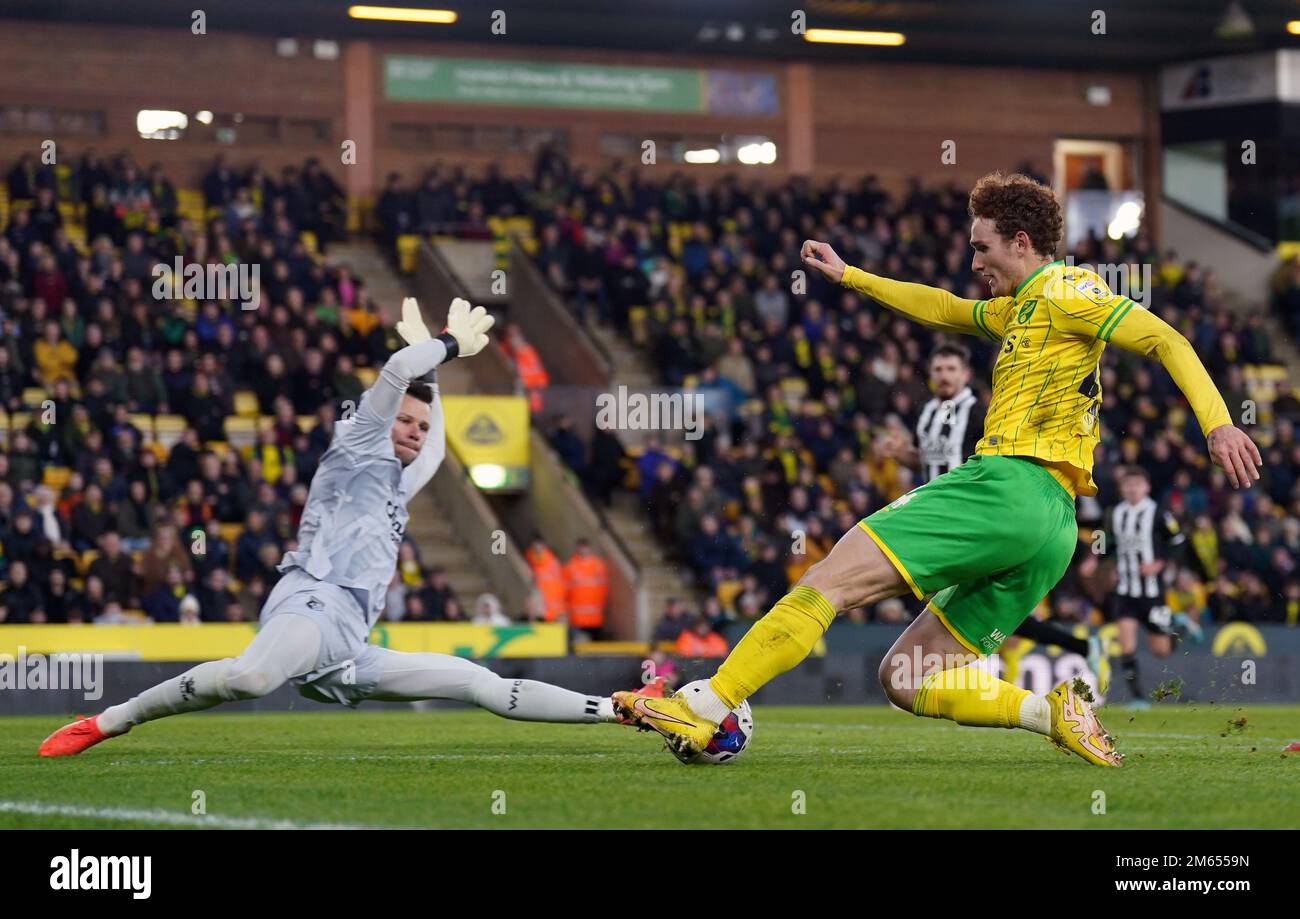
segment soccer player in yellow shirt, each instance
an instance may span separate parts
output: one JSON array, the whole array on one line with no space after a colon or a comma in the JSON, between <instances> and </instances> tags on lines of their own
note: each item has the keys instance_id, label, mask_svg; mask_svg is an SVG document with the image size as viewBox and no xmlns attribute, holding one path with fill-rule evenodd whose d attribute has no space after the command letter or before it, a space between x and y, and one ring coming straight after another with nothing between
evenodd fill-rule
<instances>
[{"instance_id":1,"label":"soccer player in yellow shirt","mask_svg":"<svg viewBox=\"0 0 1300 919\"><path fill-rule=\"evenodd\" d=\"M972 269L987 280L993 298L969 301L937 288L885 279L845 264L827 243L809 240L802 247L803 262L828 278L930 328L985 337L999 346L984 433L971 459L867 517L845 535L738 643L701 694L651 699L632 692L614 694L621 715L664 736L674 754L685 761L707 745L725 715L764 684L803 661L838 613L910 592L927 605L885 656L879 676L889 701L920 716L943 718L965 725L1024 729L1042 734L1059 747L1099 766L1119 766L1122 759L1085 698L1067 682L1041 697L966 665L996 650L1065 573L1078 540L1073 498L1097 493L1092 474L1101 400L1099 360L1108 342L1161 362L1186 397L1206 437L1210 455L1237 489L1258 480L1259 451L1245 433L1234 426L1222 398L1187 340L1157 316L1110 290L1095 273L1054 259L1063 235L1060 205L1050 189L1023 175L993 173L981 179L970 194Z\"/></svg>"}]
</instances>

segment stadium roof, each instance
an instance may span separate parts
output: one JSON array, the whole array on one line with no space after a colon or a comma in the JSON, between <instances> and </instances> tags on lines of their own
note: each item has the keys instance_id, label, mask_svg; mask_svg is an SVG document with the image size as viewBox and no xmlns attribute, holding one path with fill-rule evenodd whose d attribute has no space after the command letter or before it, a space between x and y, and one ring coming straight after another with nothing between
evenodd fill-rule
<instances>
[{"instance_id":1,"label":"stadium roof","mask_svg":"<svg viewBox=\"0 0 1300 919\"><path fill-rule=\"evenodd\" d=\"M689 53L774 60L913 61L1143 69L1182 59L1300 45L1300 37L1287 34L1286 21L1300 18L1300 4L1292 0L1238 0L1254 33L1234 40L1215 35L1230 7L1228 0L1124 0L1118 3L1077 0L708 0L367 0L373 5L447 8L460 14L452 25L374 22L348 18L349 0L208 0L203 6L210 28L341 39L412 37L451 41L668 53ZM59 21L188 28L190 8L167 0L0 0L0 16ZM871 47L812 44L791 33L792 6L805 10L808 27L902 32L907 38L902 47ZM506 11L507 34L494 36L489 29L493 9ZM1105 34L1094 34L1093 10L1105 11Z\"/></svg>"}]
</instances>

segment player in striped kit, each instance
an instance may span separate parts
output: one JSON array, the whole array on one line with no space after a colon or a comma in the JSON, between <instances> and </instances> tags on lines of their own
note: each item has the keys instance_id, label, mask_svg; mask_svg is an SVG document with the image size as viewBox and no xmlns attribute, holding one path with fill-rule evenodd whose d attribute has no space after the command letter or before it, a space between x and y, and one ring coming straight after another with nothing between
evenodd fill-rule
<instances>
[{"instance_id":1,"label":"player in striped kit","mask_svg":"<svg viewBox=\"0 0 1300 919\"><path fill-rule=\"evenodd\" d=\"M407 503L432 477L445 455L445 435L435 369L453 358L473 356L487 346L492 317L459 298L452 302L445 332L434 339L425 327L414 299L407 298L397 330L409 345L391 356L352 418L341 421L312 481L299 530L297 551L286 553L279 567L283 574L263 606L259 633L239 657L205 662L99 714L65 726L44 740L40 756L71 756L139 724L170 715L210 708L221 703L262 697L290 681L311 700L355 705L367 699L394 701L448 699L469 702L512 720L575 723L617 721L610 699L584 695L536 681L506 679L469 660L435 653L402 653L368 644L368 635L382 612L408 519Z\"/></svg>"},{"instance_id":2,"label":"player in striped kit","mask_svg":"<svg viewBox=\"0 0 1300 919\"><path fill-rule=\"evenodd\" d=\"M886 448L896 459L919 472L922 484L933 480L959 466L974 454L983 433L986 410L970 387L970 352L960 345L946 344L938 346L931 355L929 364L930 386L935 395L923 407L917 423L916 443L893 443ZM1029 616L1011 634L1044 646L1055 645L1085 658L1103 693L1109 688L1111 666L1099 635L1080 638L1060 627L1041 621ZM1014 679L1009 668L1015 666L1012 657L1007 659L1007 679Z\"/></svg>"},{"instance_id":3,"label":"player in striped kit","mask_svg":"<svg viewBox=\"0 0 1300 919\"><path fill-rule=\"evenodd\" d=\"M1134 707L1149 705L1140 688L1136 655L1139 626L1146 627L1149 651L1158 657L1168 657L1173 651L1174 630L1171 612L1165 601L1166 575L1185 547L1185 538L1175 518L1151 498L1149 477L1144 469L1131 465L1120 472L1119 481L1122 501L1110 510L1107 530L1112 540L1118 580L1112 599L1112 617L1118 625L1121 648L1120 669L1132 693Z\"/></svg>"}]
</instances>

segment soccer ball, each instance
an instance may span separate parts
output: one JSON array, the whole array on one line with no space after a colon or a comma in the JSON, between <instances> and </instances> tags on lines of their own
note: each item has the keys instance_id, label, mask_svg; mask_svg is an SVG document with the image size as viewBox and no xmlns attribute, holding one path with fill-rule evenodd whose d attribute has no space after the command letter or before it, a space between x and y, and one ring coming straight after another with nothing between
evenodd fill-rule
<instances>
[{"instance_id":1,"label":"soccer ball","mask_svg":"<svg viewBox=\"0 0 1300 919\"><path fill-rule=\"evenodd\" d=\"M687 764L700 764L719 765L734 762L748 747L753 734L754 726L751 708L748 701L742 701L740 705L729 713L720 725L719 729L705 750L693 757ZM687 697L700 692L708 685L708 680L699 680L686 685L678 692Z\"/></svg>"}]
</instances>

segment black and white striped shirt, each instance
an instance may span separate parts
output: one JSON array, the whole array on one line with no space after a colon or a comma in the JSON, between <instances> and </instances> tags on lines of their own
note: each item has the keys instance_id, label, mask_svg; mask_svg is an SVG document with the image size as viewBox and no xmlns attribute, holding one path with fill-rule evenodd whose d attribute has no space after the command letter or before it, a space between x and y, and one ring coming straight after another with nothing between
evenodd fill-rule
<instances>
[{"instance_id":1,"label":"black and white striped shirt","mask_svg":"<svg viewBox=\"0 0 1300 919\"><path fill-rule=\"evenodd\" d=\"M1153 599L1162 598L1164 591L1159 574L1141 575L1141 566L1165 558L1169 551L1183 545L1185 538L1172 514L1162 510L1154 499L1148 496L1136 504L1122 502L1111 511L1111 527L1114 537L1118 579L1116 591L1120 596Z\"/></svg>"},{"instance_id":2,"label":"black and white striped shirt","mask_svg":"<svg viewBox=\"0 0 1300 919\"><path fill-rule=\"evenodd\" d=\"M922 409L916 431L921 477L927 482L960 465L970 456L982 435L985 410L969 387L965 387L951 399L932 398Z\"/></svg>"}]
</instances>

